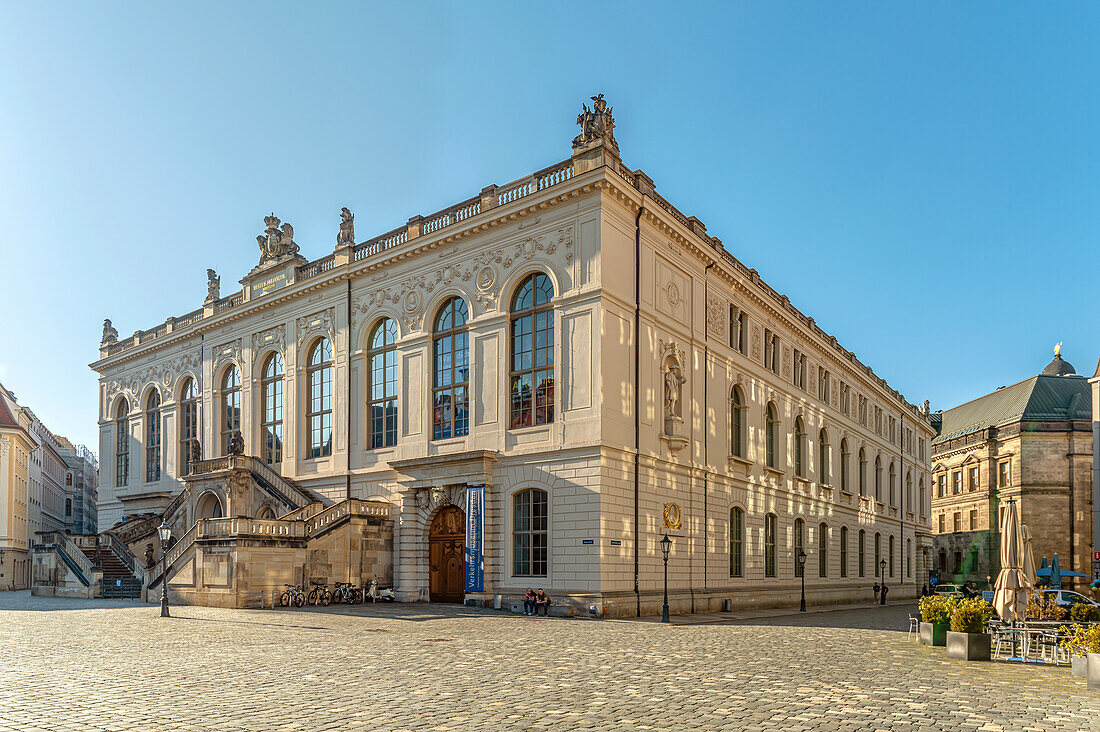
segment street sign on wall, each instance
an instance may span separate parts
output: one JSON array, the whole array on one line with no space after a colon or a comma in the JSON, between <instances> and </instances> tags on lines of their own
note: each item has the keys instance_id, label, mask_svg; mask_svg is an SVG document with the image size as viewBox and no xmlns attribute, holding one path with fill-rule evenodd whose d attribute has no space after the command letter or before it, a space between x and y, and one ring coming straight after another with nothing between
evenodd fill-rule
<instances>
[{"instance_id":1,"label":"street sign on wall","mask_svg":"<svg viewBox=\"0 0 1100 732\"><path fill-rule=\"evenodd\" d=\"M485 486L468 486L467 491L467 510L466 553L466 582L465 591L470 592L484 592L484 502Z\"/></svg>"}]
</instances>

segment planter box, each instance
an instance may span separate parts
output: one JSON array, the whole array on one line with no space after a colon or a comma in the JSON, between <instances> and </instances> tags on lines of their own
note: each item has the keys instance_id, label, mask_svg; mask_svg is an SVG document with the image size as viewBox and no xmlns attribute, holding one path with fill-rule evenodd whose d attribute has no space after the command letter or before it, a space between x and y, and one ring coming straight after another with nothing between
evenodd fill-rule
<instances>
[{"instance_id":1,"label":"planter box","mask_svg":"<svg viewBox=\"0 0 1100 732\"><path fill-rule=\"evenodd\" d=\"M1087 688L1091 690L1100 690L1100 653L1089 653L1087 656Z\"/></svg>"},{"instance_id":2,"label":"planter box","mask_svg":"<svg viewBox=\"0 0 1100 732\"><path fill-rule=\"evenodd\" d=\"M946 636L946 657L974 661L989 661L991 652L991 635L984 633L967 633L947 631Z\"/></svg>"},{"instance_id":3,"label":"planter box","mask_svg":"<svg viewBox=\"0 0 1100 732\"><path fill-rule=\"evenodd\" d=\"M919 627L920 631L920 640L922 644L933 646L946 646L946 641L947 623L929 623L921 622Z\"/></svg>"},{"instance_id":4,"label":"planter box","mask_svg":"<svg viewBox=\"0 0 1100 732\"><path fill-rule=\"evenodd\" d=\"M1080 656L1075 653L1071 653L1071 671L1072 675L1077 677L1086 678L1087 676L1088 660L1086 656Z\"/></svg>"}]
</instances>

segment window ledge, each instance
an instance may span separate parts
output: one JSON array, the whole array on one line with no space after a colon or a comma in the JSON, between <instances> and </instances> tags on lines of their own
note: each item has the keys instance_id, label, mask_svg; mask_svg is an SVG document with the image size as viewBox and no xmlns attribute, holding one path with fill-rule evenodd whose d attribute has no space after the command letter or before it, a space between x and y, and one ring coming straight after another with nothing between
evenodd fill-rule
<instances>
[{"instance_id":1,"label":"window ledge","mask_svg":"<svg viewBox=\"0 0 1100 732\"><path fill-rule=\"evenodd\" d=\"M771 466L765 466L765 474L769 474L777 478L783 478L785 474L784 475L784 471Z\"/></svg>"},{"instance_id":2,"label":"window ledge","mask_svg":"<svg viewBox=\"0 0 1100 732\"><path fill-rule=\"evenodd\" d=\"M727 461L728 465L731 467L737 465L748 468L753 464L753 461L736 455L729 455Z\"/></svg>"}]
</instances>

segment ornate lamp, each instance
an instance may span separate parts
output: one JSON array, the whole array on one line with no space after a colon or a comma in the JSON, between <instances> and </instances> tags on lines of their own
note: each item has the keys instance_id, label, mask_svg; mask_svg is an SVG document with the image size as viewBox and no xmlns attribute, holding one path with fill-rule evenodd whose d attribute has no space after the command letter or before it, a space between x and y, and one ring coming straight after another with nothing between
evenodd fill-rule
<instances>
[{"instance_id":1,"label":"ornate lamp","mask_svg":"<svg viewBox=\"0 0 1100 732\"><path fill-rule=\"evenodd\" d=\"M172 530L165 517L162 523L158 528L158 532L161 544L162 564L162 572L161 617L170 617L168 606L167 586L166 553L167 546L172 534Z\"/></svg>"},{"instance_id":2,"label":"ornate lamp","mask_svg":"<svg viewBox=\"0 0 1100 732\"><path fill-rule=\"evenodd\" d=\"M669 537L666 533L660 541L663 556L664 568L664 594L661 623L670 623L670 618L668 596L668 585L667 578L668 562L673 541Z\"/></svg>"},{"instance_id":3,"label":"ornate lamp","mask_svg":"<svg viewBox=\"0 0 1100 732\"><path fill-rule=\"evenodd\" d=\"M805 564L807 559L807 555L801 547L796 557L799 568L799 573L801 577L801 587L800 608L800 612L806 612L805 581Z\"/></svg>"}]
</instances>

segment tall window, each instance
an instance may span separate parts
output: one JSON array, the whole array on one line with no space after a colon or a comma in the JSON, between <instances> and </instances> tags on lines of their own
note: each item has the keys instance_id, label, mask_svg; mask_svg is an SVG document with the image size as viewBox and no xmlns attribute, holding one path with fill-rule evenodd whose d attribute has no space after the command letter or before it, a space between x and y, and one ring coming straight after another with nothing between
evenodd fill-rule
<instances>
[{"instance_id":1,"label":"tall window","mask_svg":"<svg viewBox=\"0 0 1100 732\"><path fill-rule=\"evenodd\" d=\"M777 468L777 460L776 451L778 440L778 416L775 404L770 402L767 406L766 411L766 427L765 431L766 443L766 462L768 467Z\"/></svg>"},{"instance_id":2,"label":"tall window","mask_svg":"<svg viewBox=\"0 0 1100 732\"><path fill-rule=\"evenodd\" d=\"M514 515L513 538L513 574L517 576L529 576L544 577L547 573L548 549L548 492L538 489L528 489L515 494L513 498Z\"/></svg>"},{"instance_id":3,"label":"tall window","mask_svg":"<svg viewBox=\"0 0 1100 732\"><path fill-rule=\"evenodd\" d=\"M191 472L192 464L192 446L198 444L198 403L194 378L188 377L181 388L179 408L180 414L180 464L183 468L182 475L186 475Z\"/></svg>"},{"instance_id":4,"label":"tall window","mask_svg":"<svg viewBox=\"0 0 1100 732\"><path fill-rule=\"evenodd\" d=\"M735 306L730 305L730 346L735 350L742 354L746 354L746 317L744 311Z\"/></svg>"},{"instance_id":5,"label":"tall window","mask_svg":"<svg viewBox=\"0 0 1100 732\"><path fill-rule=\"evenodd\" d=\"M261 374L263 455L264 461L269 464L281 464L283 457L283 406L284 372L282 355L275 351L266 359Z\"/></svg>"},{"instance_id":6,"label":"tall window","mask_svg":"<svg viewBox=\"0 0 1100 732\"><path fill-rule=\"evenodd\" d=\"M892 534L888 539L888 571L891 578L895 577L895 570L894 566L895 562L895 538Z\"/></svg>"},{"instance_id":7,"label":"tall window","mask_svg":"<svg viewBox=\"0 0 1100 732\"><path fill-rule=\"evenodd\" d=\"M145 418L146 436L146 482L155 482L160 480L161 474L161 451L162 447L160 398L158 390L154 389L150 392L147 402Z\"/></svg>"},{"instance_id":8,"label":"tall window","mask_svg":"<svg viewBox=\"0 0 1100 732\"><path fill-rule=\"evenodd\" d=\"M804 423L800 415L795 422L795 466L796 476L805 477L805 451L804 447L806 439Z\"/></svg>"},{"instance_id":9,"label":"tall window","mask_svg":"<svg viewBox=\"0 0 1100 732\"><path fill-rule=\"evenodd\" d=\"M912 539L907 539L906 564L906 576L911 579L913 575L912 570L913 555L912 544Z\"/></svg>"},{"instance_id":10,"label":"tall window","mask_svg":"<svg viewBox=\"0 0 1100 732\"><path fill-rule=\"evenodd\" d=\"M906 482L904 498L905 498L905 507L908 512L913 512L913 488L912 475L911 471L907 471L906 476Z\"/></svg>"},{"instance_id":11,"label":"tall window","mask_svg":"<svg viewBox=\"0 0 1100 732\"><path fill-rule=\"evenodd\" d=\"M946 496L946 474L942 474L937 477L938 493L938 497L942 498Z\"/></svg>"},{"instance_id":12,"label":"tall window","mask_svg":"<svg viewBox=\"0 0 1100 732\"><path fill-rule=\"evenodd\" d=\"M957 495L961 493L962 491L961 487L962 483L962 471L954 471L952 475L953 483L953 494Z\"/></svg>"},{"instance_id":13,"label":"tall window","mask_svg":"<svg viewBox=\"0 0 1100 732\"><path fill-rule=\"evenodd\" d=\"M867 484L866 480L867 464L865 449L861 448L859 452L858 463L858 474L859 494L862 498L867 495Z\"/></svg>"},{"instance_id":14,"label":"tall window","mask_svg":"<svg viewBox=\"0 0 1100 732\"><path fill-rule=\"evenodd\" d=\"M324 336L316 341L309 352L307 360L307 379L309 398L307 414L309 441L308 457L313 458L331 456L332 448L333 415L332 408L333 380L331 342Z\"/></svg>"},{"instance_id":15,"label":"tall window","mask_svg":"<svg viewBox=\"0 0 1100 732\"><path fill-rule=\"evenodd\" d=\"M998 464L998 488L1004 488L1008 486L1010 474L1010 464L1007 460Z\"/></svg>"},{"instance_id":16,"label":"tall window","mask_svg":"<svg viewBox=\"0 0 1100 732\"><path fill-rule=\"evenodd\" d=\"M840 576L844 578L848 577L848 527L841 527L840 534Z\"/></svg>"},{"instance_id":17,"label":"tall window","mask_svg":"<svg viewBox=\"0 0 1100 732\"><path fill-rule=\"evenodd\" d=\"M743 577L744 559L744 512L739 507L733 507L730 512L730 577Z\"/></svg>"},{"instance_id":18,"label":"tall window","mask_svg":"<svg viewBox=\"0 0 1100 732\"><path fill-rule=\"evenodd\" d=\"M773 578L776 577L776 564L777 548L776 544L777 536L777 515L768 513L765 517L765 577Z\"/></svg>"},{"instance_id":19,"label":"tall window","mask_svg":"<svg viewBox=\"0 0 1100 732\"><path fill-rule=\"evenodd\" d=\"M819 432L818 448L819 482L823 484L830 484L831 480L829 458L830 448L827 431L823 428Z\"/></svg>"},{"instance_id":20,"label":"tall window","mask_svg":"<svg viewBox=\"0 0 1100 732\"><path fill-rule=\"evenodd\" d=\"M850 478L849 474L850 466L850 453L848 441L845 437L841 443L841 462L840 466L841 478L841 489L845 492L850 492Z\"/></svg>"},{"instance_id":21,"label":"tall window","mask_svg":"<svg viewBox=\"0 0 1100 732\"><path fill-rule=\"evenodd\" d=\"M876 455L876 457L874 468L875 474L875 500L881 502L883 497L882 492L882 474L881 457Z\"/></svg>"},{"instance_id":22,"label":"tall window","mask_svg":"<svg viewBox=\"0 0 1100 732\"><path fill-rule=\"evenodd\" d=\"M975 466L968 469L968 491L977 491L979 487L979 470L977 466Z\"/></svg>"},{"instance_id":23,"label":"tall window","mask_svg":"<svg viewBox=\"0 0 1100 732\"><path fill-rule=\"evenodd\" d=\"M880 534L876 532L874 539L874 549L875 571L875 576L877 577L881 576L880 566L881 556L881 547Z\"/></svg>"},{"instance_id":24,"label":"tall window","mask_svg":"<svg viewBox=\"0 0 1100 732\"><path fill-rule=\"evenodd\" d=\"M451 298L440 310L434 325L433 428L433 440L468 435L469 370L469 335L467 326L468 308L461 298Z\"/></svg>"},{"instance_id":25,"label":"tall window","mask_svg":"<svg viewBox=\"0 0 1100 732\"><path fill-rule=\"evenodd\" d=\"M926 507L927 496L923 476L921 476L918 481L919 511L921 517L927 516Z\"/></svg>"},{"instance_id":26,"label":"tall window","mask_svg":"<svg viewBox=\"0 0 1100 732\"><path fill-rule=\"evenodd\" d=\"M221 405L221 418L220 447L222 455L228 455L230 441L234 433L240 430L240 413L241 399L240 376L237 366L232 364L224 373L222 378L220 395Z\"/></svg>"},{"instance_id":27,"label":"tall window","mask_svg":"<svg viewBox=\"0 0 1100 732\"><path fill-rule=\"evenodd\" d=\"M818 539L819 577L827 577L827 566L828 528L827 524L823 522L818 526Z\"/></svg>"},{"instance_id":28,"label":"tall window","mask_svg":"<svg viewBox=\"0 0 1100 732\"><path fill-rule=\"evenodd\" d=\"M511 404L510 427L514 428L551 423L554 419L554 314L551 302L554 295L552 283L545 274L535 273L523 280L516 292L511 305L511 343L512 359L510 380Z\"/></svg>"},{"instance_id":29,"label":"tall window","mask_svg":"<svg viewBox=\"0 0 1100 732\"><path fill-rule=\"evenodd\" d=\"M730 436L731 454L742 458L746 457L744 448L745 444L745 402L740 387L734 386L731 393L731 407Z\"/></svg>"},{"instance_id":30,"label":"tall window","mask_svg":"<svg viewBox=\"0 0 1100 732\"><path fill-rule=\"evenodd\" d=\"M395 445L397 441L397 359L396 346L397 330L395 322L388 318L384 318L372 329L368 343L369 378L368 403L370 448L381 448Z\"/></svg>"},{"instance_id":31,"label":"tall window","mask_svg":"<svg viewBox=\"0 0 1100 732\"><path fill-rule=\"evenodd\" d=\"M865 542L866 532L861 529L858 535L858 544L857 548L858 558L858 577L865 577Z\"/></svg>"},{"instance_id":32,"label":"tall window","mask_svg":"<svg viewBox=\"0 0 1100 732\"><path fill-rule=\"evenodd\" d=\"M127 486L129 477L129 430L128 417L129 407L126 399L121 399L116 406L115 424L116 446L116 469L115 474L116 486Z\"/></svg>"},{"instance_id":33,"label":"tall window","mask_svg":"<svg viewBox=\"0 0 1100 732\"><path fill-rule=\"evenodd\" d=\"M894 506L896 505L896 468L894 463L892 460L889 466L888 483L889 505Z\"/></svg>"},{"instance_id":34,"label":"tall window","mask_svg":"<svg viewBox=\"0 0 1100 732\"><path fill-rule=\"evenodd\" d=\"M804 571L804 567L799 560L799 555L804 553L804 538L805 530L803 518L795 519L794 526L793 542L794 570L794 577L801 577Z\"/></svg>"}]
</instances>

